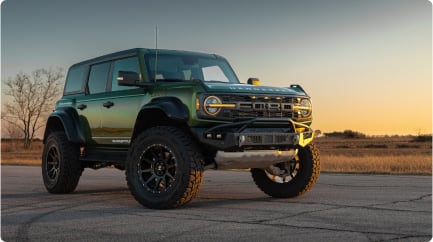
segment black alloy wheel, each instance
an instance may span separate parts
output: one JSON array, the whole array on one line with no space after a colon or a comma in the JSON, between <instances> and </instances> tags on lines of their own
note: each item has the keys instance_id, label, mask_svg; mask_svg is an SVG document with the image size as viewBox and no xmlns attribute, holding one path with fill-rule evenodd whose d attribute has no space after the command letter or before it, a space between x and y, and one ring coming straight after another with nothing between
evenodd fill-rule
<instances>
[{"instance_id":1,"label":"black alloy wheel","mask_svg":"<svg viewBox=\"0 0 433 242\"><path fill-rule=\"evenodd\" d=\"M153 144L145 149L138 165L138 172L139 178L141 182L145 189L153 193L159 193L167 191L172 186L176 179L176 171L177 163L176 158L171 150L167 146L160 144Z\"/></svg>"}]
</instances>

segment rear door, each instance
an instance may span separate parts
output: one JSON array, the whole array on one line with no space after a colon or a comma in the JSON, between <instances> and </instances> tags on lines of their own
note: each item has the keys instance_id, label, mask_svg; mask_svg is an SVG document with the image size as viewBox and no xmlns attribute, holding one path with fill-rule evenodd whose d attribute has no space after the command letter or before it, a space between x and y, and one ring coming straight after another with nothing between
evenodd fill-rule
<instances>
[{"instance_id":1,"label":"rear door","mask_svg":"<svg viewBox=\"0 0 433 242\"><path fill-rule=\"evenodd\" d=\"M105 62L92 65L90 67L86 89L86 94L81 96L76 99L76 107L83 127L86 135L87 143L92 144L99 144L103 143L103 137L105 132L101 122L102 115L101 114L104 103L106 103L109 95L107 87L111 66L111 62Z\"/></svg>"}]
</instances>

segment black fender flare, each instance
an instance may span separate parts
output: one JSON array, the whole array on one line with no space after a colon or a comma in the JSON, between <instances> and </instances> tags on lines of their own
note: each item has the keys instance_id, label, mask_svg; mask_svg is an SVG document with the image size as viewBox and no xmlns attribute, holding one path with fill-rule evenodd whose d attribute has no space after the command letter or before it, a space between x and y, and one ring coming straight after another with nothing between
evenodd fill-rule
<instances>
[{"instance_id":1,"label":"black fender flare","mask_svg":"<svg viewBox=\"0 0 433 242\"><path fill-rule=\"evenodd\" d=\"M77 111L71 107L60 107L55 110L49 116L47 121L43 139L44 143L51 129L50 126L58 124L60 122L65 132L68 139L71 143L81 144L85 144L85 138L84 134ZM53 127L54 129L59 128L57 127Z\"/></svg>"},{"instance_id":2,"label":"black fender flare","mask_svg":"<svg viewBox=\"0 0 433 242\"><path fill-rule=\"evenodd\" d=\"M159 97L161 98L156 98L141 108L140 113L143 111L153 109L158 109L162 111L166 114L168 118L179 122L183 122L187 121L189 117L189 113L188 109L182 102L182 101L177 98L173 97Z\"/></svg>"},{"instance_id":3,"label":"black fender flare","mask_svg":"<svg viewBox=\"0 0 433 242\"><path fill-rule=\"evenodd\" d=\"M173 97L160 97L152 100L141 108L136 120L133 133L132 140L136 137L138 131L142 129L146 124L140 122L145 114L152 111L159 111L165 114L168 119L176 123L184 123L188 121L189 117L189 112L188 108L182 101L177 98Z\"/></svg>"}]
</instances>

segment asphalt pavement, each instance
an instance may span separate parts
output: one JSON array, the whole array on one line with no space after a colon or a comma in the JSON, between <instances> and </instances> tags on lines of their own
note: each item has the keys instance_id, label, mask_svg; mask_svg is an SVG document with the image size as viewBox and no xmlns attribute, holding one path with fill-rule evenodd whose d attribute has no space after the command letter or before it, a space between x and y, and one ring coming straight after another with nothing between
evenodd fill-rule
<instances>
[{"instance_id":1,"label":"asphalt pavement","mask_svg":"<svg viewBox=\"0 0 433 242\"><path fill-rule=\"evenodd\" d=\"M206 171L198 197L182 208L169 210L153 210L142 207L133 198L127 188L123 171L107 168L96 170L86 169L75 192L67 195L51 195L44 190L40 167L10 166L1 166L1 238L5 241L282 241L429 241L432 237L432 176L405 176L338 174L321 174L317 183L311 191L302 196L292 199L276 199L268 197L255 186L249 172L235 171Z\"/></svg>"}]
</instances>

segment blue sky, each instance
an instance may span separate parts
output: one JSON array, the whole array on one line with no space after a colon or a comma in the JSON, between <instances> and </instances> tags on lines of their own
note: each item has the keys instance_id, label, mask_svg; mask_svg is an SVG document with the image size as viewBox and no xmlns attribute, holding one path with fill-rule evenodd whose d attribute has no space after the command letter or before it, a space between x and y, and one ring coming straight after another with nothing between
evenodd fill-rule
<instances>
[{"instance_id":1,"label":"blue sky","mask_svg":"<svg viewBox=\"0 0 433 242\"><path fill-rule=\"evenodd\" d=\"M300 1L296 0L244 1L137 1L133 0L115 1L76 0L72 1L38 0L5 0L1 6L1 20L2 82L20 71L30 72L38 68L59 67L66 69L71 65L82 60L117 51L137 47L153 48L155 44L155 26L158 25L158 48L177 49L216 53L227 57L241 81L246 81L248 77L259 77L264 85L287 86L294 83L301 84L314 99L314 128L324 131L351 129L373 134L431 133L431 77L432 5L429 1L407 0L368 0L364 1L342 0Z\"/></svg>"}]
</instances>

